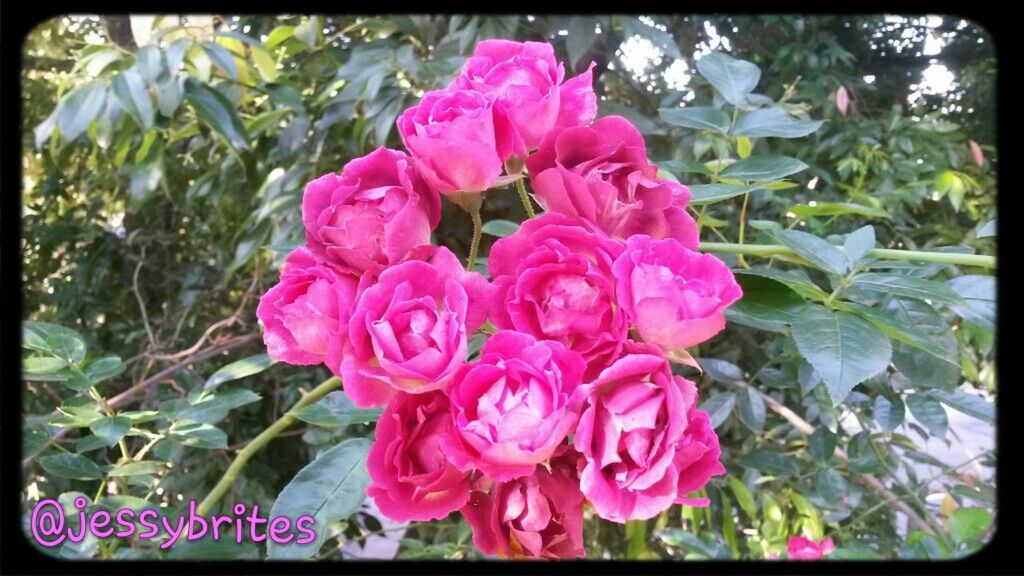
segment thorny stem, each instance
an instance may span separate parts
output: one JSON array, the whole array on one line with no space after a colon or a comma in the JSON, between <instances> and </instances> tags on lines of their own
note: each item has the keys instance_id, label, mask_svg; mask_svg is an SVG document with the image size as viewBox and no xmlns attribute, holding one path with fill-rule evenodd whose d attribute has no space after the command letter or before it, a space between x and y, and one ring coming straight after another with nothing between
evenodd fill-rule
<instances>
[{"instance_id":1,"label":"thorny stem","mask_svg":"<svg viewBox=\"0 0 1024 576\"><path fill-rule=\"evenodd\" d=\"M534 218L536 215L526 190L524 180L521 178L516 180L515 184L526 212L529 218Z\"/></svg>"}]
</instances>

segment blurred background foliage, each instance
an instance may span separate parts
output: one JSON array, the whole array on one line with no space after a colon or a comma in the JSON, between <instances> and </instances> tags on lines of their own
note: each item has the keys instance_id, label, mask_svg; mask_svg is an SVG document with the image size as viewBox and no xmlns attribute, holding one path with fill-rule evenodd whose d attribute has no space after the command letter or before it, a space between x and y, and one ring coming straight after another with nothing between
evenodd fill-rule
<instances>
[{"instance_id":1,"label":"blurred background foliage","mask_svg":"<svg viewBox=\"0 0 1024 576\"><path fill-rule=\"evenodd\" d=\"M148 384L120 439L174 466L111 480L113 495L136 499L133 505L202 497L223 473L233 453L324 377L325 369L272 366L263 358L254 311L259 296L274 283L285 253L303 240L299 206L304 183L380 146L402 148L393 123L424 91L445 85L481 38L549 41L572 76L593 62L601 115L624 114L644 132L651 158L685 184L704 184L734 159L763 155L794 156L808 167L775 186L699 207L703 240L766 244L780 225L828 238L871 224L880 247L993 254L996 182L995 49L983 28L957 17L847 16L218 16L66 17L43 22L25 38L22 71L23 196L22 263L24 318L71 328L80 336L46 334L78 345L66 363L82 362L84 377L29 378L24 389L25 498L73 494L99 477L90 469L68 474L69 459L44 463L34 455L78 454L73 463L113 464L119 455L113 443L86 441L93 417L131 385ZM973 315L904 311L908 320L940 318L936 338L953 347L954 363L931 361L921 350L896 342L893 369L858 386L845 404L834 408L813 369L780 334L736 324L698 351L707 360L700 394L714 411L730 474L711 484L712 507L675 509L640 536L588 523L588 551L620 558L628 541L642 541L644 557L765 558L784 550L787 535L837 535L839 557L941 557L974 549L990 529L992 445L959 467L936 461L922 447L932 438L948 438L945 404L991 424L995 383L991 297L977 296L982 312ZM826 120L819 130L803 138L747 138L672 122L664 109L723 105L723 95L696 71L696 60L718 50L761 68L757 92L799 118ZM305 426L274 442L251 462L226 499L271 505L281 489L317 452L346 436L365 435L373 426L357 422L351 426ZM441 522L410 528L399 557L473 557L467 525ZM335 525L324 557L348 557L367 538L385 531L370 510ZM930 520L933 535L898 518L886 498L857 484L858 473L882 476L897 498ZM92 542L59 548L60 555L117 558L164 555L150 548ZM462 255L468 251L469 219L448 206L435 238ZM749 383L819 427L809 441L765 407ZM520 220L525 216L515 193L488 195L483 220ZM907 268L910 276L947 279L956 268L935 264ZM228 394L203 395L221 383L249 375ZM223 557L226 547L176 553ZM834 460L828 447L838 445L850 455L848 463ZM33 359L40 375L63 367ZM939 471L933 478L917 477L920 463ZM209 397L218 403L198 417L196 407ZM183 432L179 420L186 416L200 428ZM244 545L231 554L258 555Z\"/></svg>"}]
</instances>

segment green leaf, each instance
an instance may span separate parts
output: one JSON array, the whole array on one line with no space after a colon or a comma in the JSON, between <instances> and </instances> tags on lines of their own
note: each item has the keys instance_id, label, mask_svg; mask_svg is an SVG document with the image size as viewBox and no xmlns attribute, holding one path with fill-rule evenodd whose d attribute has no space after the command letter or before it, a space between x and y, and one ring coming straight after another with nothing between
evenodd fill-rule
<instances>
[{"instance_id":1,"label":"green leaf","mask_svg":"<svg viewBox=\"0 0 1024 576\"><path fill-rule=\"evenodd\" d=\"M914 299L955 306L964 304L963 299L952 289L941 283L908 275L877 273L868 272L856 275L850 283L851 287L885 296L905 297Z\"/></svg>"},{"instance_id":2,"label":"green leaf","mask_svg":"<svg viewBox=\"0 0 1024 576\"><path fill-rule=\"evenodd\" d=\"M69 142L74 140L87 130L89 126L102 110L106 99L106 88L101 82L90 82L76 88L61 100L60 112L57 118L57 126L63 139Z\"/></svg>"},{"instance_id":3,"label":"green leaf","mask_svg":"<svg viewBox=\"0 0 1024 576\"><path fill-rule=\"evenodd\" d=\"M111 85L113 93L122 106L135 121L142 130L148 130L154 126L154 109L150 95L146 88L143 78L135 67L125 70L113 78Z\"/></svg>"},{"instance_id":4,"label":"green leaf","mask_svg":"<svg viewBox=\"0 0 1024 576\"><path fill-rule=\"evenodd\" d=\"M185 398L181 398L170 401L161 406L161 411L165 413L169 420L176 421L187 419L208 424L213 424L225 418L230 410L261 400L261 395L247 389L232 389L230 390L220 390L214 393L204 392L196 401L192 402Z\"/></svg>"},{"instance_id":5,"label":"green leaf","mask_svg":"<svg viewBox=\"0 0 1024 576\"><path fill-rule=\"evenodd\" d=\"M897 396L890 399L885 396L880 394L875 399L873 407L873 416L875 420L884 431L891 432L903 422L905 413L904 403Z\"/></svg>"},{"instance_id":6,"label":"green leaf","mask_svg":"<svg viewBox=\"0 0 1024 576\"><path fill-rule=\"evenodd\" d=\"M928 335L927 345L941 352L942 358L957 359L959 354L957 338L950 329L945 319L928 304L919 301L894 299L885 305L884 310L898 321L904 324L912 325L919 331ZM893 362L898 370L916 386L932 388L944 388L953 389L956 385L961 371L958 365L945 360L941 361L934 355L898 341L894 345Z\"/></svg>"},{"instance_id":7,"label":"green leaf","mask_svg":"<svg viewBox=\"0 0 1024 576\"><path fill-rule=\"evenodd\" d=\"M706 373L716 381L728 383L739 383L745 381L743 371L736 365L730 362L724 360L712 358L696 358L697 362Z\"/></svg>"},{"instance_id":8,"label":"green leaf","mask_svg":"<svg viewBox=\"0 0 1024 576\"><path fill-rule=\"evenodd\" d=\"M179 561L201 561L260 560L259 550L254 543L245 540L240 544L232 538L221 536L221 540L213 540L211 530L203 538L190 540L183 537L168 551L164 559Z\"/></svg>"},{"instance_id":9,"label":"green leaf","mask_svg":"<svg viewBox=\"0 0 1024 576\"><path fill-rule=\"evenodd\" d=\"M955 347L951 348L936 340L933 335L923 331L913 324L907 322L900 316L891 314L881 310L853 302L835 302L837 308L852 312L868 321L890 338L922 350L939 359L954 365L959 365Z\"/></svg>"},{"instance_id":10,"label":"green leaf","mask_svg":"<svg viewBox=\"0 0 1024 576\"><path fill-rule=\"evenodd\" d=\"M176 422L168 429L169 436L186 446L204 449L223 449L227 447L227 436L225 432L210 424L197 422L183 419Z\"/></svg>"},{"instance_id":11,"label":"green leaf","mask_svg":"<svg viewBox=\"0 0 1024 576\"><path fill-rule=\"evenodd\" d=\"M34 374L47 374L55 372L67 366L67 361L63 359L51 357L32 357L23 359L22 368L28 377Z\"/></svg>"},{"instance_id":12,"label":"green leaf","mask_svg":"<svg viewBox=\"0 0 1024 576\"><path fill-rule=\"evenodd\" d=\"M567 24L567 33L565 37L569 68L576 70L580 70L586 67L589 63L582 63L580 61L598 37L596 30L596 18L592 16L571 16ZM582 68L577 65L582 64Z\"/></svg>"},{"instance_id":13,"label":"green leaf","mask_svg":"<svg viewBox=\"0 0 1024 576\"><path fill-rule=\"evenodd\" d=\"M749 387L747 387L737 394L737 403L740 419L752 432L759 433L763 430L766 414L765 404L761 393Z\"/></svg>"},{"instance_id":14,"label":"green leaf","mask_svg":"<svg viewBox=\"0 0 1024 576\"><path fill-rule=\"evenodd\" d=\"M711 171L702 163L694 160L684 159L670 160L662 161L657 163L662 170L678 173L697 173L710 175Z\"/></svg>"},{"instance_id":15,"label":"green leaf","mask_svg":"<svg viewBox=\"0 0 1024 576\"><path fill-rule=\"evenodd\" d=\"M269 559L299 559L310 558L316 554L325 538L328 524L347 518L356 512L366 497L365 491L370 481L366 466L366 459L371 443L367 438L353 438L325 451L315 460L299 471L278 496L268 517L286 516L294 524L300 516L309 515L313 517L316 536L313 542L299 545L294 542L303 536L301 534L286 545L268 541L267 551Z\"/></svg>"},{"instance_id":16,"label":"green leaf","mask_svg":"<svg viewBox=\"0 0 1024 576\"><path fill-rule=\"evenodd\" d=\"M883 218L887 219L892 218L890 214L884 210L877 208L851 203L821 202L816 202L813 206L809 204L802 204L794 206L790 209L797 217L804 218L820 216L858 215L868 217Z\"/></svg>"},{"instance_id":17,"label":"green leaf","mask_svg":"<svg viewBox=\"0 0 1024 576\"><path fill-rule=\"evenodd\" d=\"M976 233L975 238L977 239L996 236L996 221L997 220L993 219L984 224Z\"/></svg>"},{"instance_id":18,"label":"green leaf","mask_svg":"<svg viewBox=\"0 0 1024 576\"><path fill-rule=\"evenodd\" d=\"M736 145L737 155L742 159L747 159L751 154L753 146L751 139L744 136L738 136L736 139Z\"/></svg>"},{"instance_id":19,"label":"green leaf","mask_svg":"<svg viewBox=\"0 0 1024 576\"><path fill-rule=\"evenodd\" d=\"M822 306L814 305L805 308L794 321L791 327L793 338L799 351L822 377L829 391L834 406L841 404L856 385L886 369L892 355L892 347L888 338L866 321L851 313L839 311L832 311Z\"/></svg>"},{"instance_id":20,"label":"green leaf","mask_svg":"<svg viewBox=\"0 0 1024 576\"><path fill-rule=\"evenodd\" d=\"M778 242L791 249L798 255L804 258L817 267L827 271L842 275L847 273L850 268L850 262L846 255L836 247L824 240L809 233L796 230L781 230L773 234Z\"/></svg>"},{"instance_id":21,"label":"green leaf","mask_svg":"<svg viewBox=\"0 0 1024 576\"><path fill-rule=\"evenodd\" d=\"M134 461L119 465L111 469L107 473L107 477L125 477L141 475L151 475L168 469L167 463L156 461Z\"/></svg>"},{"instance_id":22,"label":"green leaf","mask_svg":"<svg viewBox=\"0 0 1024 576\"><path fill-rule=\"evenodd\" d=\"M759 185L721 184L701 184L688 186L692 194L691 205L703 205L721 201L748 193L759 188Z\"/></svg>"},{"instance_id":23,"label":"green leaf","mask_svg":"<svg viewBox=\"0 0 1024 576\"><path fill-rule=\"evenodd\" d=\"M506 220L492 220L485 223L482 228L482 232L500 238L510 236L519 230L519 224L517 223Z\"/></svg>"},{"instance_id":24,"label":"green leaf","mask_svg":"<svg viewBox=\"0 0 1024 576\"><path fill-rule=\"evenodd\" d=\"M860 261L875 245L875 235L873 227L869 224L856 230L848 235L844 243L844 251L849 261L854 264Z\"/></svg>"},{"instance_id":25,"label":"green leaf","mask_svg":"<svg viewBox=\"0 0 1024 576\"><path fill-rule=\"evenodd\" d=\"M795 459L767 449L757 448L743 454L735 459L736 463L744 467L758 470L769 474L780 475L795 475L799 473L799 467Z\"/></svg>"},{"instance_id":26,"label":"green leaf","mask_svg":"<svg viewBox=\"0 0 1024 576\"><path fill-rule=\"evenodd\" d=\"M136 56L136 67L141 77L148 83L155 83L164 71L164 63L163 54L158 46L152 45L147 45L140 48Z\"/></svg>"},{"instance_id":27,"label":"green leaf","mask_svg":"<svg viewBox=\"0 0 1024 576\"><path fill-rule=\"evenodd\" d=\"M217 43L209 41L206 41L201 44L202 48L216 66L222 70L233 80L237 80L238 76L238 72L233 53L225 47Z\"/></svg>"},{"instance_id":28,"label":"green leaf","mask_svg":"<svg viewBox=\"0 0 1024 576\"><path fill-rule=\"evenodd\" d=\"M377 421L382 413L382 409L362 409L355 406L344 392L335 391L330 393L312 405L306 406L292 412L294 416L305 422L319 426L328 427L344 427L356 424L365 424Z\"/></svg>"},{"instance_id":29,"label":"green leaf","mask_svg":"<svg viewBox=\"0 0 1024 576\"><path fill-rule=\"evenodd\" d=\"M783 270L772 268L754 267L754 268L734 270L734 274L745 276L757 276L773 280L784 285L794 292L806 299L824 301L828 299L828 294L811 281L809 277L801 271L791 270Z\"/></svg>"},{"instance_id":30,"label":"green leaf","mask_svg":"<svg viewBox=\"0 0 1024 576\"><path fill-rule=\"evenodd\" d=\"M239 379L256 374L265 370L276 363L266 353L250 356L233 362L221 368L208 378L204 385L204 390L214 390L223 383Z\"/></svg>"},{"instance_id":31,"label":"green leaf","mask_svg":"<svg viewBox=\"0 0 1024 576\"><path fill-rule=\"evenodd\" d=\"M798 138L806 136L818 130L824 122L819 120L799 120L791 116L781 109L773 107L774 108L759 109L745 114L738 119L733 130L733 134L751 137L767 137Z\"/></svg>"},{"instance_id":32,"label":"green leaf","mask_svg":"<svg viewBox=\"0 0 1024 576\"><path fill-rule=\"evenodd\" d=\"M914 418L925 425L931 435L939 437L945 436L948 425L948 418L945 410L939 402L928 393L917 393L906 396L906 404Z\"/></svg>"},{"instance_id":33,"label":"green leaf","mask_svg":"<svg viewBox=\"0 0 1024 576\"><path fill-rule=\"evenodd\" d=\"M977 418L990 423L994 423L995 417L994 405L978 396L958 389L951 392L943 390L932 390L931 395L935 398L958 411L970 416Z\"/></svg>"},{"instance_id":34,"label":"green leaf","mask_svg":"<svg viewBox=\"0 0 1024 576\"><path fill-rule=\"evenodd\" d=\"M835 451L838 439L836 434L831 431L825 426L818 426L809 438L808 443L810 454L817 460L825 462L831 459Z\"/></svg>"},{"instance_id":35,"label":"green leaf","mask_svg":"<svg viewBox=\"0 0 1024 576\"><path fill-rule=\"evenodd\" d=\"M700 130L709 130L723 134L728 133L730 126L730 118L724 111L710 107L688 107L684 108L659 108L659 115L662 120L671 125Z\"/></svg>"},{"instance_id":36,"label":"green leaf","mask_svg":"<svg viewBox=\"0 0 1024 576\"><path fill-rule=\"evenodd\" d=\"M318 17L314 16L305 19L298 25L294 28L293 33L294 37L298 39L311 48L315 48L319 37L319 30L320 26Z\"/></svg>"},{"instance_id":37,"label":"green leaf","mask_svg":"<svg viewBox=\"0 0 1024 576\"><path fill-rule=\"evenodd\" d=\"M267 48L273 48L294 36L295 26L285 25L276 27L272 30L264 44Z\"/></svg>"},{"instance_id":38,"label":"green leaf","mask_svg":"<svg viewBox=\"0 0 1024 576\"><path fill-rule=\"evenodd\" d=\"M803 162L795 158L784 156L759 155L732 163L719 174L721 178L735 178L749 182L758 181L769 181L781 179L806 169L807 165Z\"/></svg>"},{"instance_id":39,"label":"green leaf","mask_svg":"<svg viewBox=\"0 0 1024 576\"><path fill-rule=\"evenodd\" d=\"M78 362L85 358L86 346L84 339L74 330L58 325L40 322L26 321L22 323L22 347L39 351L64 360L69 364Z\"/></svg>"},{"instance_id":40,"label":"green leaf","mask_svg":"<svg viewBox=\"0 0 1024 576\"><path fill-rule=\"evenodd\" d=\"M948 520L948 527L950 535L956 543L961 544L979 540L988 530L992 522L991 512L983 508L971 507L969 508L960 508L952 512Z\"/></svg>"},{"instance_id":41,"label":"green leaf","mask_svg":"<svg viewBox=\"0 0 1024 576\"><path fill-rule=\"evenodd\" d=\"M278 77L278 72L275 59L267 49L260 45L252 45L250 49L257 69L262 79L266 82L274 82Z\"/></svg>"},{"instance_id":42,"label":"green leaf","mask_svg":"<svg viewBox=\"0 0 1024 576\"><path fill-rule=\"evenodd\" d=\"M830 503L837 503L841 502L843 498L847 496L849 491L848 485L842 475L837 470L825 468L818 471L815 477L815 487L820 497Z\"/></svg>"},{"instance_id":43,"label":"green leaf","mask_svg":"<svg viewBox=\"0 0 1024 576\"><path fill-rule=\"evenodd\" d=\"M103 473L99 466L89 459L79 455L69 454L56 454L40 457L38 460L43 469L50 474L66 478L80 480L93 480L103 478Z\"/></svg>"},{"instance_id":44,"label":"green leaf","mask_svg":"<svg viewBox=\"0 0 1024 576\"><path fill-rule=\"evenodd\" d=\"M277 106L288 109L302 116L306 116L307 112L300 93L295 87L290 84L280 83L267 84L266 88L272 99Z\"/></svg>"},{"instance_id":45,"label":"green leaf","mask_svg":"<svg viewBox=\"0 0 1024 576\"><path fill-rule=\"evenodd\" d=\"M89 426L93 433L104 441L108 447L115 445L130 430L132 423L129 418L122 416L109 416L92 421Z\"/></svg>"},{"instance_id":46,"label":"green leaf","mask_svg":"<svg viewBox=\"0 0 1024 576\"><path fill-rule=\"evenodd\" d=\"M995 280L994 276L974 275L965 275L950 279L945 285L952 290L962 298L965 304L958 304L951 307L959 316L990 331L995 331Z\"/></svg>"},{"instance_id":47,"label":"green leaf","mask_svg":"<svg viewBox=\"0 0 1024 576\"><path fill-rule=\"evenodd\" d=\"M223 94L189 77L185 83L185 97L195 110L197 115L214 130L226 138L233 147L239 150L250 151L249 138L245 128L235 111L234 107Z\"/></svg>"},{"instance_id":48,"label":"green leaf","mask_svg":"<svg viewBox=\"0 0 1024 576\"><path fill-rule=\"evenodd\" d=\"M752 519L758 518L758 509L751 493L745 484L739 479L730 475L728 478L729 483L737 503L744 512Z\"/></svg>"},{"instance_id":49,"label":"green leaf","mask_svg":"<svg viewBox=\"0 0 1024 576\"><path fill-rule=\"evenodd\" d=\"M804 300L785 285L774 280L758 276L737 274L736 278L743 291L743 297L725 311L725 316L728 321L763 330L785 333L796 315L805 305Z\"/></svg>"},{"instance_id":50,"label":"green leaf","mask_svg":"<svg viewBox=\"0 0 1024 576\"><path fill-rule=\"evenodd\" d=\"M737 105L747 104L747 97L756 87L759 81L761 72L758 66L750 62L733 58L722 52L715 51L701 57L696 63L697 70L730 104Z\"/></svg>"},{"instance_id":51,"label":"green leaf","mask_svg":"<svg viewBox=\"0 0 1024 576\"><path fill-rule=\"evenodd\" d=\"M170 119L180 106L184 98L183 85L183 81L174 77L172 77L159 85L157 93L157 106L160 114Z\"/></svg>"},{"instance_id":52,"label":"green leaf","mask_svg":"<svg viewBox=\"0 0 1024 576\"><path fill-rule=\"evenodd\" d=\"M736 399L734 393L719 393L708 398L699 406L699 410L706 412L709 416L713 428L718 428L728 417L735 403Z\"/></svg>"}]
</instances>

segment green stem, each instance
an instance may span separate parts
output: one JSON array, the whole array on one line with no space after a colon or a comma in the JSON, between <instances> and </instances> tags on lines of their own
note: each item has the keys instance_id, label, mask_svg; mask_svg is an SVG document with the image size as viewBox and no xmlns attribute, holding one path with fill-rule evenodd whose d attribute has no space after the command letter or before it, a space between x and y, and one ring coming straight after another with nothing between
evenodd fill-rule
<instances>
[{"instance_id":1,"label":"green stem","mask_svg":"<svg viewBox=\"0 0 1024 576\"><path fill-rule=\"evenodd\" d=\"M996 268L996 260L994 256L971 254L885 249L873 249L866 253L868 257L889 260L918 261L990 268ZM700 246L701 250L707 252L741 254L764 257L783 256L798 256L793 250L781 245L745 245L728 243L702 242Z\"/></svg>"},{"instance_id":2,"label":"green stem","mask_svg":"<svg viewBox=\"0 0 1024 576\"><path fill-rule=\"evenodd\" d=\"M626 523L626 529L628 541L627 559L639 559L644 557L647 551L647 521L641 520L631 520Z\"/></svg>"},{"instance_id":3,"label":"green stem","mask_svg":"<svg viewBox=\"0 0 1024 576\"><path fill-rule=\"evenodd\" d=\"M292 408L251 441L240 451L223 476L199 505L196 513L205 517L230 488L250 459L266 445L297 420L292 413L296 410L311 404L337 388L341 385L341 380L335 376L326 380L296 402Z\"/></svg>"},{"instance_id":4,"label":"green stem","mask_svg":"<svg viewBox=\"0 0 1024 576\"><path fill-rule=\"evenodd\" d=\"M738 237L740 246L744 244L745 228L745 223L749 198L751 194L745 194L743 200L739 223L739 230ZM749 266L745 260L743 254L739 253L737 259L739 264L745 268L749 268Z\"/></svg>"},{"instance_id":5,"label":"green stem","mask_svg":"<svg viewBox=\"0 0 1024 576\"><path fill-rule=\"evenodd\" d=\"M475 210L469 210L473 225L473 233L468 260L467 268L470 272L474 270L482 235L482 221L478 205Z\"/></svg>"},{"instance_id":6,"label":"green stem","mask_svg":"<svg viewBox=\"0 0 1024 576\"><path fill-rule=\"evenodd\" d=\"M533 218L536 215L526 190L524 180L520 177L515 183L522 203L529 218Z\"/></svg>"}]
</instances>

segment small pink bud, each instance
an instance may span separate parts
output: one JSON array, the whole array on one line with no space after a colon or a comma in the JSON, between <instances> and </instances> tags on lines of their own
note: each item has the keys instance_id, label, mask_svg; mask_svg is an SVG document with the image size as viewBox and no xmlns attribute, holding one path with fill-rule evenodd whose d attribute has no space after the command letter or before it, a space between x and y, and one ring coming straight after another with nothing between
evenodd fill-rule
<instances>
[{"instance_id":1,"label":"small pink bud","mask_svg":"<svg viewBox=\"0 0 1024 576\"><path fill-rule=\"evenodd\" d=\"M985 160L983 152L979 144L973 140L969 140L969 143L974 161L979 167L983 166Z\"/></svg>"},{"instance_id":2,"label":"small pink bud","mask_svg":"<svg viewBox=\"0 0 1024 576\"><path fill-rule=\"evenodd\" d=\"M840 86L837 91L835 100L836 102L836 106L841 115L846 116L849 104L849 96L845 86Z\"/></svg>"}]
</instances>

